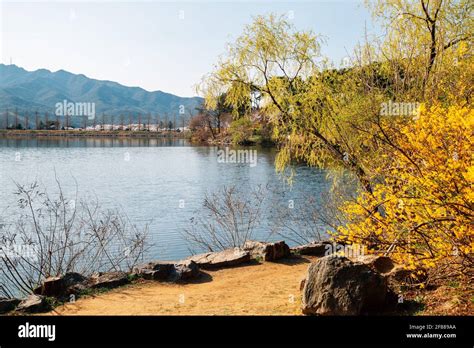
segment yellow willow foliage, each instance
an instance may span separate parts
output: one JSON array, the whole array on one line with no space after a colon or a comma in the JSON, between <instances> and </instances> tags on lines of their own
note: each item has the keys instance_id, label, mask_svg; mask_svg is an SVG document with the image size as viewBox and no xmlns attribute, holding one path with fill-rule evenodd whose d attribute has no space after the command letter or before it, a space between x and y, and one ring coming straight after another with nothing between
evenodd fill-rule
<instances>
[{"instance_id":1,"label":"yellow willow foliage","mask_svg":"<svg viewBox=\"0 0 474 348\"><path fill-rule=\"evenodd\" d=\"M433 106L427 110L422 106L418 118L401 129L398 150L386 155L388 164L378 170L384 178L383 183L375 185L373 195L364 192L355 201L345 202L341 208L350 222L339 228L336 234L339 239L354 243L365 243L374 253L388 253L397 261L412 269L419 267L429 268L437 265L439 261L445 258L462 261L463 266L472 270L474 255L474 194L472 186L474 181L473 141L474 119L474 110L465 106L452 106L447 109L440 106Z\"/></svg>"}]
</instances>

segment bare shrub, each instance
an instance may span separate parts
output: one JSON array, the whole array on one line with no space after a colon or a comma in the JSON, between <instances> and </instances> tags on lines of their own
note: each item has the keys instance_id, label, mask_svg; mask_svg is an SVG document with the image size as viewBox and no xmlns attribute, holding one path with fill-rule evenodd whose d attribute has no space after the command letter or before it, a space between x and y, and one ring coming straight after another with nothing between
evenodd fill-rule
<instances>
[{"instance_id":1,"label":"bare shrub","mask_svg":"<svg viewBox=\"0 0 474 348\"><path fill-rule=\"evenodd\" d=\"M17 184L18 206L20 210L18 218L11 224L0 229L0 296L12 297L21 293L26 294L31 293L46 277L63 275L68 272L77 272L87 276L96 271L109 271L130 270L143 256L148 247L147 238L148 226L139 231L120 211L101 210L97 199L91 201L79 200L76 193L74 201L65 197L59 181L57 180L58 194L52 197L36 183L25 185Z\"/></svg>"},{"instance_id":2,"label":"bare shrub","mask_svg":"<svg viewBox=\"0 0 474 348\"><path fill-rule=\"evenodd\" d=\"M273 219L271 227L271 234L300 245L315 242L331 239L329 232L335 231L341 224L345 223L344 217L339 210L340 203L348 199L354 195L354 183L346 176L342 175L333 177L333 183L331 189L317 197L311 194L302 192L297 200L286 203L283 205L279 202L272 203L272 215ZM275 196L279 197L277 190Z\"/></svg>"},{"instance_id":3,"label":"bare shrub","mask_svg":"<svg viewBox=\"0 0 474 348\"><path fill-rule=\"evenodd\" d=\"M236 247L243 247L246 241L252 239L255 233L255 230L261 222L262 212L262 206L265 196L264 188L258 186L244 197L237 193L235 186L225 187L217 192L210 194L206 194L203 205L205 212L198 217L191 218L191 227L184 231L184 237L190 243L192 251L199 250L216 251Z\"/></svg>"},{"instance_id":4,"label":"bare shrub","mask_svg":"<svg viewBox=\"0 0 474 348\"><path fill-rule=\"evenodd\" d=\"M303 204L295 203L295 206L281 206L277 207L274 221L272 227L272 234L277 235L285 239L293 242L297 244L304 244L316 241L320 241L324 239L325 233L324 229L325 227L321 220L320 211L320 207L312 196L303 201Z\"/></svg>"}]
</instances>

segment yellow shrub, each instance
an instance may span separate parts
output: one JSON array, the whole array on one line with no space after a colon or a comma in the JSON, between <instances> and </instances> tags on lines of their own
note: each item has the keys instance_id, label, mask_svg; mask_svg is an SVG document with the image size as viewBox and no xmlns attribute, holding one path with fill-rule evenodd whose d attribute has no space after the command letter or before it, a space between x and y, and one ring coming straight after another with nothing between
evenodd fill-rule
<instances>
[{"instance_id":1,"label":"yellow shrub","mask_svg":"<svg viewBox=\"0 0 474 348\"><path fill-rule=\"evenodd\" d=\"M474 195L472 187L474 179L473 147L474 113L471 108L463 106L453 106L448 109L433 105L428 111L422 106L419 117L402 128L398 138L399 149L385 155L387 160L379 172L384 182L374 186L373 195L364 192L354 201L345 203L342 208L350 223L338 229L337 234L340 239L355 243L364 243L375 252L388 253L397 261L413 269L421 266L427 268L435 266L442 259L451 257L455 260L461 260L464 266L473 270L474 232L473 220Z\"/></svg>"}]
</instances>

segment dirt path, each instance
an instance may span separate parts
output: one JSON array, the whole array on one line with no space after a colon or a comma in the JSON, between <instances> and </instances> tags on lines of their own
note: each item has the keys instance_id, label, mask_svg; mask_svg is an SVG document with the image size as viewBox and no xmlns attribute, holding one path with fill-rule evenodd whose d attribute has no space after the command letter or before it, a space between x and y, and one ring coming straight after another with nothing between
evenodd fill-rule
<instances>
[{"instance_id":1,"label":"dirt path","mask_svg":"<svg viewBox=\"0 0 474 348\"><path fill-rule=\"evenodd\" d=\"M149 281L116 289L106 293L80 299L75 302L57 308L50 314L57 315L290 315L301 314L299 285L312 258L294 258L275 263L269 262L213 271L206 271L199 280L189 284L168 284Z\"/></svg>"}]
</instances>

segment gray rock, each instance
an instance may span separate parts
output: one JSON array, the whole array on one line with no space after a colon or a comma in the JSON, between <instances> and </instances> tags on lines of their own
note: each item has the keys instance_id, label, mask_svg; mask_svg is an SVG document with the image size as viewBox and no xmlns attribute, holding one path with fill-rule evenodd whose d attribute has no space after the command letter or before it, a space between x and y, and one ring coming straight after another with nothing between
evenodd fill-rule
<instances>
[{"instance_id":1,"label":"gray rock","mask_svg":"<svg viewBox=\"0 0 474 348\"><path fill-rule=\"evenodd\" d=\"M178 280L187 280L196 278L200 273L199 267L196 262L195 262L191 260L184 260L180 262L175 264L174 273L174 277Z\"/></svg>"},{"instance_id":2,"label":"gray rock","mask_svg":"<svg viewBox=\"0 0 474 348\"><path fill-rule=\"evenodd\" d=\"M29 313L37 313L42 312L49 311L51 308L45 297L43 296L33 294L28 297L20 302L20 303L16 309L17 311Z\"/></svg>"},{"instance_id":3,"label":"gray rock","mask_svg":"<svg viewBox=\"0 0 474 348\"><path fill-rule=\"evenodd\" d=\"M331 248L332 244L329 242L312 242L314 243L309 243L307 244L294 247L291 248L291 252L296 254L303 255L308 255L320 257L326 256L327 254L331 252Z\"/></svg>"},{"instance_id":4,"label":"gray rock","mask_svg":"<svg viewBox=\"0 0 474 348\"><path fill-rule=\"evenodd\" d=\"M117 272L113 272L99 273L92 276L87 282L87 286L91 288L107 288L109 289L118 287L129 283L128 273L118 271Z\"/></svg>"},{"instance_id":5,"label":"gray rock","mask_svg":"<svg viewBox=\"0 0 474 348\"><path fill-rule=\"evenodd\" d=\"M34 290L34 294L36 294L51 297L64 297L77 292L80 287L79 285L88 279L78 273L70 272L61 277L50 277L44 280L42 285Z\"/></svg>"},{"instance_id":6,"label":"gray rock","mask_svg":"<svg viewBox=\"0 0 474 348\"><path fill-rule=\"evenodd\" d=\"M139 275L145 279L175 282L184 280L188 280L197 277L199 274L199 268L197 264L191 260L177 261L179 262L171 261L155 261L134 267L133 273Z\"/></svg>"},{"instance_id":7,"label":"gray rock","mask_svg":"<svg viewBox=\"0 0 474 348\"><path fill-rule=\"evenodd\" d=\"M207 269L214 269L219 268L232 267L244 263L249 262L251 258L250 252L237 248L216 252L211 252L195 255L185 260L194 261L200 268Z\"/></svg>"},{"instance_id":8,"label":"gray rock","mask_svg":"<svg viewBox=\"0 0 474 348\"><path fill-rule=\"evenodd\" d=\"M155 271L155 279L160 279L164 280L168 278L170 274L174 271L174 264L172 261L171 263L167 262L162 262L158 261L153 264L153 271Z\"/></svg>"},{"instance_id":9,"label":"gray rock","mask_svg":"<svg viewBox=\"0 0 474 348\"><path fill-rule=\"evenodd\" d=\"M389 291L385 277L374 271L364 264L360 263L354 263L344 257L325 256L310 265L303 291L302 308L303 314L334 315L359 315L365 313L379 313L385 310L389 305L387 302L390 298Z\"/></svg>"},{"instance_id":10,"label":"gray rock","mask_svg":"<svg viewBox=\"0 0 474 348\"><path fill-rule=\"evenodd\" d=\"M271 242L250 241L246 241L243 248L244 250L249 251L252 258L261 258L265 261L274 261L279 259L288 257L291 255L289 246L283 241Z\"/></svg>"},{"instance_id":11,"label":"gray rock","mask_svg":"<svg viewBox=\"0 0 474 348\"><path fill-rule=\"evenodd\" d=\"M147 280L154 280L154 278L156 271L149 269L144 268L142 269L137 269L134 274L135 274Z\"/></svg>"},{"instance_id":12,"label":"gray rock","mask_svg":"<svg viewBox=\"0 0 474 348\"><path fill-rule=\"evenodd\" d=\"M21 300L13 298L0 298L0 314L7 313L15 309L17 306L21 301Z\"/></svg>"},{"instance_id":13,"label":"gray rock","mask_svg":"<svg viewBox=\"0 0 474 348\"><path fill-rule=\"evenodd\" d=\"M396 265L391 271L386 274L389 279L395 282L399 283L403 283L408 282L415 277L412 276L413 272L414 271L408 270L399 265Z\"/></svg>"}]
</instances>

